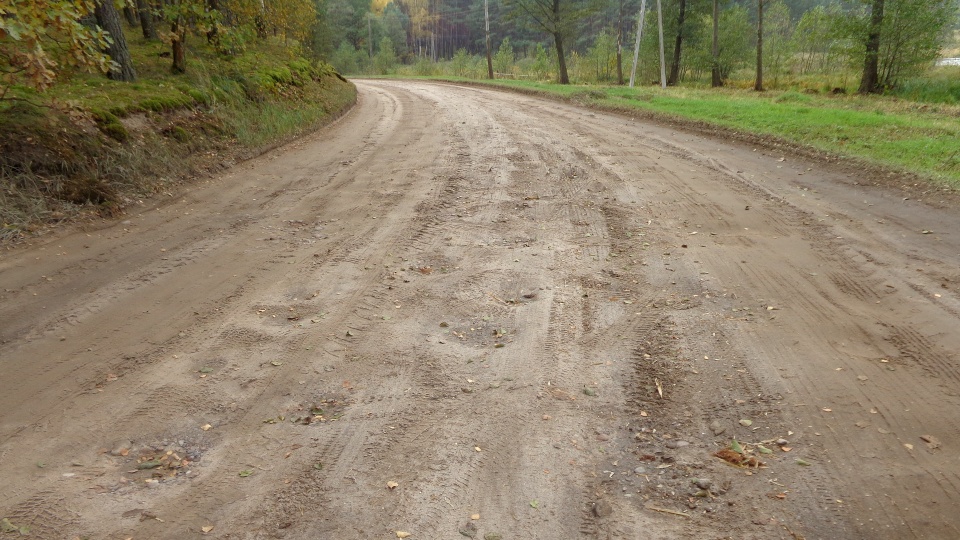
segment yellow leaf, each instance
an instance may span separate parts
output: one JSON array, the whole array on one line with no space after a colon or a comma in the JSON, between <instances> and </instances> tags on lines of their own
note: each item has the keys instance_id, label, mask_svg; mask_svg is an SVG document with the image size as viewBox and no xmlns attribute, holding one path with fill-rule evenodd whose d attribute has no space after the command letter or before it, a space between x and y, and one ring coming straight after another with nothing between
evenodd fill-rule
<instances>
[{"instance_id":1,"label":"yellow leaf","mask_svg":"<svg viewBox=\"0 0 960 540\"><path fill-rule=\"evenodd\" d=\"M407 538L411 536L411 533L403 531L396 531L395 533L398 539L399 538Z\"/></svg>"},{"instance_id":2,"label":"yellow leaf","mask_svg":"<svg viewBox=\"0 0 960 540\"><path fill-rule=\"evenodd\" d=\"M214 528L214 526L212 525L209 525L201 527L201 531L204 533L208 533L211 532Z\"/></svg>"},{"instance_id":3,"label":"yellow leaf","mask_svg":"<svg viewBox=\"0 0 960 540\"><path fill-rule=\"evenodd\" d=\"M399 484L397 482L393 481L388 481L386 485L387 485L388 488L392 490L396 488Z\"/></svg>"}]
</instances>

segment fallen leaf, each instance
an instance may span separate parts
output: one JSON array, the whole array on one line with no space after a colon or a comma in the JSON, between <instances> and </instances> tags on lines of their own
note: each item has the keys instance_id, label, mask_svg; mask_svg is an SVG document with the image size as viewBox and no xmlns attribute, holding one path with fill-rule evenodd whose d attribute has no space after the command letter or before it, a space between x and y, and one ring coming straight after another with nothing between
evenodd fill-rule
<instances>
[{"instance_id":1,"label":"fallen leaf","mask_svg":"<svg viewBox=\"0 0 960 540\"><path fill-rule=\"evenodd\" d=\"M391 491L400 485L397 482L393 481L388 481L386 485Z\"/></svg>"},{"instance_id":2,"label":"fallen leaf","mask_svg":"<svg viewBox=\"0 0 960 540\"><path fill-rule=\"evenodd\" d=\"M477 452L481 452L481 448L477 446L478 447L474 447L474 450Z\"/></svg>"},{"instance_id":3,"label":"fallen leaf","mask_svg":"<svg viewBox=\"0 0 960 540\"><path fill-rule=\"evenodd\" d=\"M825 412L832 412L832 409L828 408L822 408L822 411Z\"/></svg>"},{"instance_id":4,"label":"fallen leaf","mask_svg":"<svg viewBox=\"0 0 960 540\"><path fill-rule=\"evenodd\" d=\"M539 506L539 501L537 500L531 500L529 504L531 508L537 509Z\"/></svg>"},{"instance_id":5,"label":"fallen leaf","mask_svg":"<svg viewBox=\"0 0 960 540\"><path fill-rule=\"evenodd\" d=\"M118 380L118 376L115 374L110 373L106 375L106 382L110 382Z\"/></svg>"},{"instance_id":6,"label":"fallen leaf","mask_svg":"<svg viewBox=\"0 0 960 540\"><path fill-rule=\"evenodd\" d=\"M758 451L762 454L772 454L773 451L767 448L762 445L757 445L757 447Z\"/></svg>"},{"instance_id":7,"label":"fallen leaf","mask_svg":"<svg viewBox=\"0 0 960 540\"><path fill-rule=\"evenodd\" d=\"M282 364L282 362L278 361L272 361L269 363L273 366L281 366Z\"/></svg>"},{"instance_id":8,"label":"fallen leaf","mask_svg":"<svg viewBox=\"0 0 960 540\"><path fill-rule=\"evenodd\" d=\"M810 463L805 460L801 459L797 459L796 462L797 465L804 466L811 466L811 463Z\"/></svg>"},{"instance_id":9,"label":"fallen leaf","mask_svg":"<svg viewBox=\"0 0 960 540\"><path fill-rule=\"evenodd\" d=\"M254 471L252 470L243 470L239 472L239 476L242 477L248 477L252 475Z\"/></svg>"},{"instance_id":10,"label":"fallen leaf","mask_svg":"<svg viewBox=\"0 0 960 540\"><path fill-rule=\"evenodd\" d=\"M204 431L209 431L213 426L209 424L206 424L200 427Z\"/></svg>"},{"instance_id":11,"label":"fallen leaf","mask_svg":"<svg viewBox=\"0 0 960 540\"><path fill-rule=\"evenodd\" d=\"M201 531L204 533L208 533L214 530L214 526L210 525L205 526L201 527Z\"/></svg>"},{"instance_id":12,"label":"fallen leaf","mask_svg":"<svg viewBox=\"0 0 960 540\"><path fill-rule=\"evenodd\" d=\"M908 443L904 443L904 447L905 447L909 450L913 450L914 446L912 444Z\"/></svg>"},{"instance_id":13,"label":"fallen leaf","mask_svg":"<svg viewBox=\"0 0 960 540\"><path fill-rule=\"evenodd\" d=\"M19 528L10 522L8 518L3 518L0 522L0 532L6 533L13 532L18 532Z\"/></svg>"},{"instance_id":14,"label":"fallen leaf","mask_svg":"<svg viewBox=\"0 0 960 540\"><path fill-rule=\"evenodd\" d=\"M732 449L723 449L713 454L713 455L733 465L740 467L748 467L759 468L765 464L753 457L746 457L743 453L735 451ZM659 468L663 466L658 466Z\"/></svg>"},{"instance_id":15,"label":"fallen leaf","mask_svg":"<svg viewBox=\"0 0 960 540\"><path fill-rule=\"evenodd\" d=\"M161 466L162 462L158 460L150 460L137 465L137 469L142 470L154 469Z\"/></svg>"},{"instance_id":16,"label":"fallen leaf","mask_svg":"<svg viewBox=\"0 0 960 540\"><path fill-rule=\"evenodd\" d=\"M753 420L745 419L741 419L739 422L741 426L747 427L751 426L753 422L751 421Z\"/></svg>"},{"instance_id":17,"label":"fallen leaf","mask_svg":"<svg viewBox=\"0 0 960 540\"><path fill-rule=\"evenodd\" d=\"M399 538L407 538L411 536L411 533L403 531L395 531L396 537Z\"/></svg>"},{"instance_id":18,"label":"fallen leaf","mask_svg":"<svg viewBox=\"0 0 960 540\"><path fill-rule=\"evenodd\" d=\"M781 446L781 450L784 452L790 452L792 449L792 447L786 446Z\"/></svg>"},{"instance_id":19,"label":"fallen leaf","mask_svg":"<svg viewBox=\"0 0 960 540\"><path fill-rule=\"evenodd\" d=\"M744 450L740 443L735 439L733 439L731 445L731 450L732 450L737 453L742 454L744 453Z\"/></svg>"},{"instance_id":20,"label":"fallen leaf","mask_svg":"<svg viewBox=\"0 0 960 540\"><path fill-rule=\"evenodd\" d=\"M480 514L472 514L470 517L471 520L479 520L480 518Z\"/></svg>"},{"instance_id":21,"label":"fallen leaf","mask_svg":"<svg viewBox=\"0 0 960 540\"><path fill-rule=\"evenodd\" d=\"M597 396L597 393L595 389L588 387L584 387L583 392L584 394L588 396L595 397Z\"/></svg>"},{"instance_id":22,"label":"fallen leaf","mask_svg":"<svg viewBox=\"0 0 960 540\"><path fill-rule=\"evenodd\" d=\"M199 373L206 374L212 373L214 371L213 368L207 367L203 367L199 369Z\"/></svg>"}]
</instances>

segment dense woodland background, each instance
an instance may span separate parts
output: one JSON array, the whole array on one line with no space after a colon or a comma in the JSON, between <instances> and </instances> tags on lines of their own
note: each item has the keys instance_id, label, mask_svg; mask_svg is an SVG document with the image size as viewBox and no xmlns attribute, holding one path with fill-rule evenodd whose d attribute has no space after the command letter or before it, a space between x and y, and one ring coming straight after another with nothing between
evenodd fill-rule
<instances>
[{"instance_id":1,"label":"dense woodland background","mask_svg":"<svg viewBox=\"0 0 960 540\"><path fill-rule=\"evenodd\" d=\"M114 79L133 80L137 74L128 54L124 32L142 32L144 39L160 40L170 46L171 70L186 72L191 39L197 35L225 56L236 55L257 41L271 38L297 50L298 54L328 61L343 74L449 75L479 78L488 76L581 83L623 83L629 76L641 4L647 4L638 65L638 85L661 81L657 16L662 17L665 84L751 85L759 89L798 85L840 91L880 92L892 89L934 66L940 56L958 55L958 0L593 0L229 0L0 0L0 66L3 76L0 98L12 87L27 85L40 90L55 84L59 71L81 68L106 71ZM489 21L489 35L485 30L485 12Z\"/></svg>"}]
</instances>

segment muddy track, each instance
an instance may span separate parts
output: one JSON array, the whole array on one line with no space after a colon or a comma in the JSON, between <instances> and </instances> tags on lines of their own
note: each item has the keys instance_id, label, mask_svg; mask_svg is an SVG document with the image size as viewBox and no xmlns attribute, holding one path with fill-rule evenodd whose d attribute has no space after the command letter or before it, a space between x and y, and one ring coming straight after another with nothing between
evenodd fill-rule
<instances>
[{"instance_id":1,"label":"muddy track","mask_svg":"<svg viewBox=\"0 0 960 540\"><path fill-rule=\"evenodd\" d=\"M0 515L39 538L396 538L399 530L418 538L946 538L960 535L960 516L952 511L960 491L956 450L960 444L960 212L905 199L848 173L796 158L527 96L425 82L361 81L358 106L333 126L110 224L2 254L0 268ZM766 466L739 469L711 455L737 438Z\"/></svg>"}]
</instances>

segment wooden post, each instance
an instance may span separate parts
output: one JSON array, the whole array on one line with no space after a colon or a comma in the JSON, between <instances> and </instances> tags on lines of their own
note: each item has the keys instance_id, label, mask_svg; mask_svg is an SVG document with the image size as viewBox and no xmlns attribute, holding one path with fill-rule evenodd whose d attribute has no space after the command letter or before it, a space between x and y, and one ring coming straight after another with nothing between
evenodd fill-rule
<instances>
[{"instance_id":1,"label":"wooden post","mask_svg":"<svg viewBox=\"0 0 960 540\"><path fill-rule=\"evenodd\" d=\"M486 55L488 71L488 79L494 79L491 50L490 26L489 11L488 4L490 0L484 0L485 28Z\"/></svg>"},{"instance_id":2,"label":"wooden post","mask_svg":"<svg viewBox=\"0 0 960 540\"><path fill-rule=\"evenodd\" d=\"M660 69L661 88L666 89L666 84L665 59L664 54L663 24L661 0L657 0L658 19L659 37L659 47Z\"/></svg>"},{"instance_id":3,"label":"wooden post","mask_svg":"<svg viewBox=\"0 0 960 540\"><path fill-rule=\"evenodd\" d=\"M629 87L634 88L636 71L638 62L640 44L641 42L642 32L645 22L646 0L642 0L640 14L638 20L638 26L633 61L629 83Z\"/></svg>"}]
</instances>

